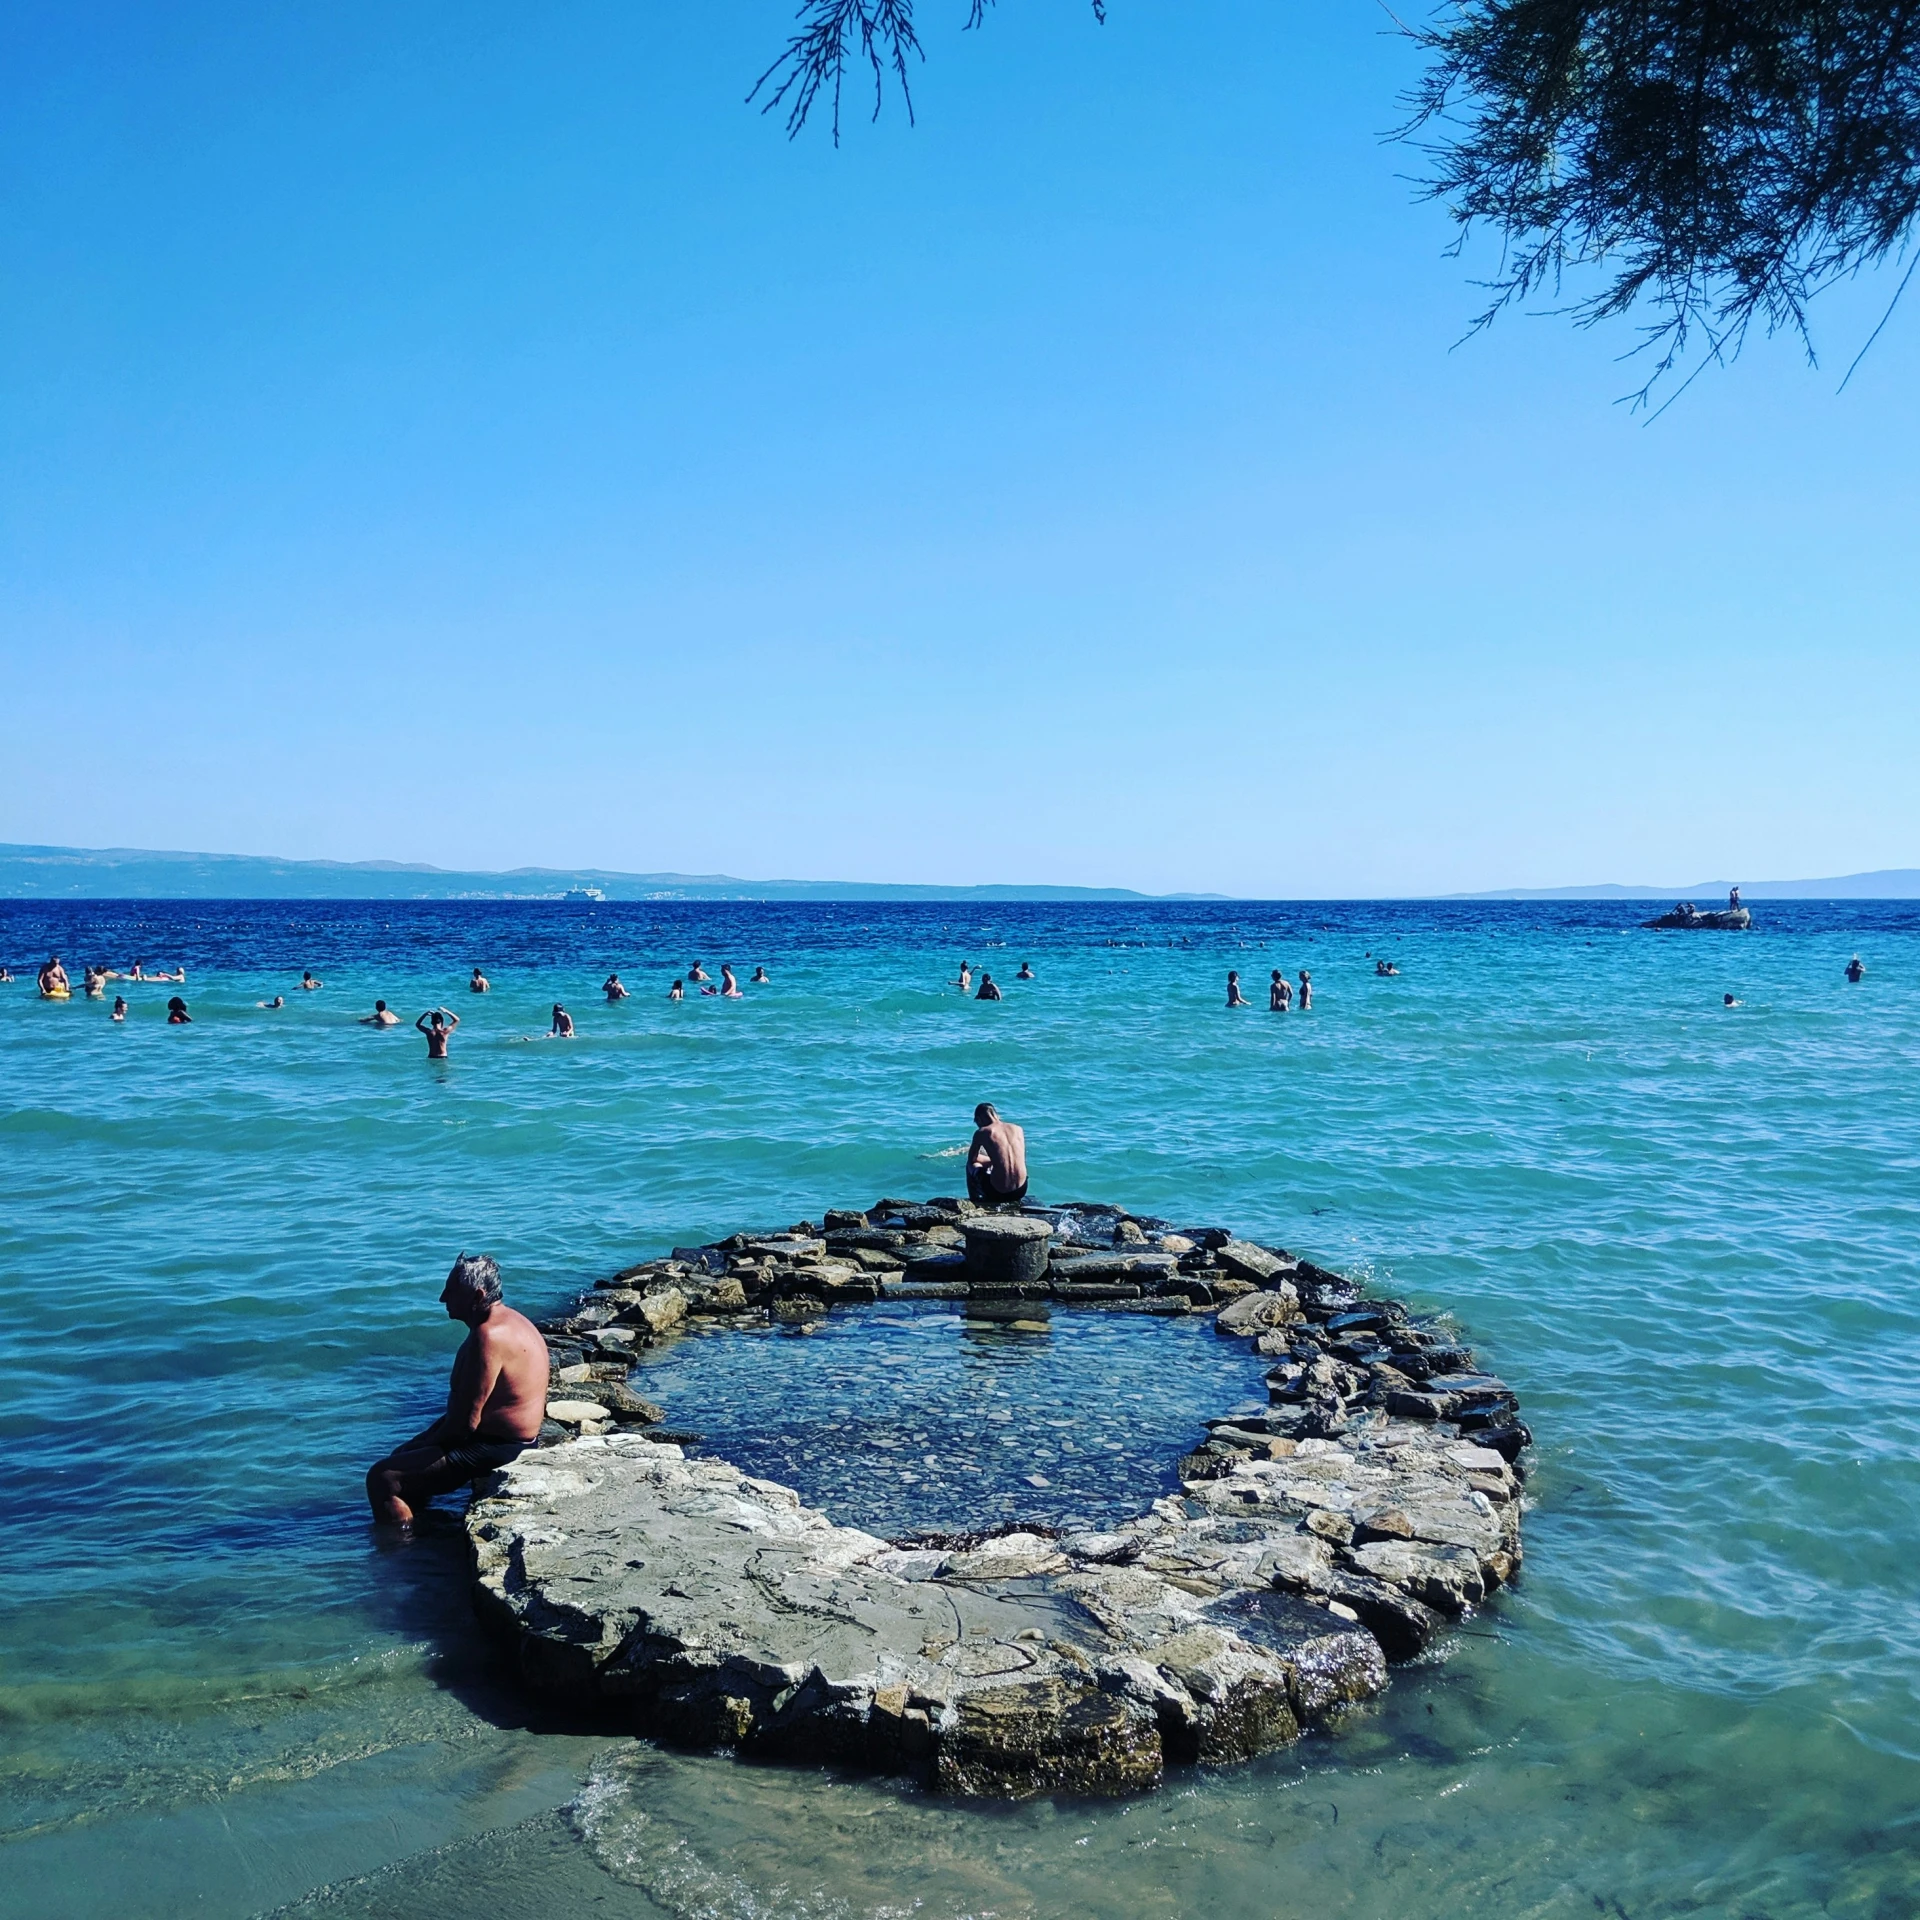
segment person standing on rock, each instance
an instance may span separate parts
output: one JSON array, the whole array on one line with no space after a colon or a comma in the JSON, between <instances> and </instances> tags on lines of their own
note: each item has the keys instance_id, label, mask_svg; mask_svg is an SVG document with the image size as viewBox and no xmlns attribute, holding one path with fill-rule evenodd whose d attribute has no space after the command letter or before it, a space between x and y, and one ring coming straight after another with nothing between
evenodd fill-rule
<instances>
[{"instance_id":1,"label":"person standing on rock","mask_svg":"<svg viewBox=\"0 0 1920 1920\"><path fill-rule=\"evenodd\" d=\"M546 1342L530 1320L503 1303L498 1265L491 1257L460 1254L440 1296L449 1316L470 1328L454 1362L446 1411L434 1423L373 1466L365 1478L375 1522L407 1529L425 1503L515 1459L540 1434L550 1377Z\"/></svg>"},{"instance_id":2,"label":"person standing on rock","mask_svg":"<svg viewBox=\"0 0 1920 1920\"><path fill-rule=\"evenodd\" d=\"M978 1203L990 1205L1013 1205L1025 1200L1028 1182L1024 1129L1002 1120L993 1106L984 1102L975 1108L976 1129L969 1147L966 1171L969 1197Z\"/></svg>"}]
</instances>

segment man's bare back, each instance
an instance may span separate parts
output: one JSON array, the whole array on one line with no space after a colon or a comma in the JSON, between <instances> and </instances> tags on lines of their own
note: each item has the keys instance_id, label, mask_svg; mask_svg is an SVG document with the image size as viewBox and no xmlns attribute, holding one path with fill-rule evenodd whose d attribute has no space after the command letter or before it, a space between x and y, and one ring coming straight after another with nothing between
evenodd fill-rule
<instances>
[{"instance_id":1,"label":"man's bare back","mask_svg":"<svg viewBox=\"0 0 1920 1920\"><path fill-rule=\"evenodd\" d=\"M451 1375L447 1412L441 1424L456 1433L472 1432L486 1438L529 1441L537 1437L543 1420L549 1381L549 1355L544 1339L528 1318L501 1302L495 1302L485 1321L472 1329L456 1355Z\"/></svg>"},{"instance_id":2,"label":"man's bare back","mask_svg":"<svg viewBox=\"0 0 1920 1920\"><path fill-rule=\"evenodd\" d=\"M1024 1197L1028 1179L1025 1137L1022 1128L1001 1119L994 1108L984 1103L975 1110L977 1126L969 1147L967 1165L969 1193L976 1200L1012 1200Z\"/></svg>"}]
</instances>

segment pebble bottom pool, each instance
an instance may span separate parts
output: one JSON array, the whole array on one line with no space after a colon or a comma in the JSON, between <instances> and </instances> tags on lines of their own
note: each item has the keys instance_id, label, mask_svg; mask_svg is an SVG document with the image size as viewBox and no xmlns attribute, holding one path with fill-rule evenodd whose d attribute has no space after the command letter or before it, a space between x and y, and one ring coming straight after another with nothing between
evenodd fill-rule
<instances>
[{"instance_id":1,"label":"pebble bottom pool","mask_svg":"<svg viewBox=\"0 0 1920 1920\"><path fill-rule=\"evenodd\" d=\"M1870 1917L1920 1912L1920 1589L1920 907L1759 902L1749 936L1643 933L1631 904L874 906L0 902L0 956L25 982L0 989L0 1242L8 1579L0 1587L0 1914L633 1917L1099 1916ZM434 1299L455 1251L495 1252L517 1305L544 1313L632 1259L893 1194L954 1193L972 1104L984 1098L1029 1128L1036 1199L1115 1199L1142 1213L1227 1224L1373 1282L1457 1328L1517 1390L1536 1437L1524 1578L1342 1734L1127 1804L964 1808L864 1780L671 1754L528 1707L473 1626L453 1515L401 1548L372 1537L359 1490L364 1464L434 1412L455 1340ZM1258 1394L1258 1368L1212 1332L1057 1313L1046 1335L975 1328L935 1303L836 1318L822 1335L702 1335L651 1356L639 1384L707 1442L879 1532L1083 1513L1158 1492L1203 1419ZM36 1000L29 970L55 948L68 960L187 965L188 986L130 988L131 1018ZM429 1066L418 1035L357 1026L375 998L463 1014L450 1062ZM1275 965L1314 975L1312 1013L1226 1012L1226 968L1259 985ZM773 976L740 1003L664 998L695 957ZM965 957L1009 984L1001 1004L964 1000L950 983ZM577 1015L576 1041L540 1041L556 998ZM608 1008L596 988L617 965L636 998ZM184 990L195 1024L167 1029L164 1000Z\"/></svg>"}]
</instances>

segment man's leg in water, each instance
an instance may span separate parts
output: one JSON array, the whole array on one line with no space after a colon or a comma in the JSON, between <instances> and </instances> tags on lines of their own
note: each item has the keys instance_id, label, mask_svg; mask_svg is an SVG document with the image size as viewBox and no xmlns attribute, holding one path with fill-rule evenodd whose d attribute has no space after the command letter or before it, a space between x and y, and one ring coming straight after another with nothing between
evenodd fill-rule
<instances>
[{"instance_id":1,"label":"man's leg in water","mask_svg":"<svg viewBox=\"0 0 1920 1920\"><path fill-rule=\"evenodd\" d=\"M365 1480L368 1496L376 1521L405 1526L414 1519L414 1509L430 1500L435 1494L451 1490L472 1477L469 1470L452 1465L447 1459L447 1443L442 1437L439 1422L408 1441L370 1469Z\"/></svg>"}]
</instances>

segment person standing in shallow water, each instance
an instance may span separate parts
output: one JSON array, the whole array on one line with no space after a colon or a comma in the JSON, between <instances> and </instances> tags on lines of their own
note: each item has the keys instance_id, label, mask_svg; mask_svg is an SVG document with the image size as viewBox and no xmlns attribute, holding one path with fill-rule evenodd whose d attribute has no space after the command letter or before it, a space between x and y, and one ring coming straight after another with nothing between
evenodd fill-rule
<instances>
[{"instance_id":1,"label":"person standing in shallow water","mask_svg":"<svg viewBox=\"0 0 1920 1920\"><path fill-rule=\"evenodd\" d=\"M1248 1007L1252 1004L1246 1000L1241 990L1238 971L1230 970L1227 977L1226 1006L1230 1008Z\"/></svg>"},{"instance_id":2,"label":"person standing in shallow water","mask_svg":"<svg viewBox=\"0 0 1920 1920\"><path fill-rule=\"evenodd\" d=\"M1312 1009L1312 988L1310 973L1304 967L1299 974L1299 1007L1302 1012Z\"/></svg>"},{"instance_id":3,"label":"person standing in shallow water","mask_svg":"<svg viewBox=\"0 0 1920 1920\"><path fill-rule=\"evenodd\" d=\"M472 970L469 985L470 992L479 993L486 993L490 991L490 982L477 965Z\"/></svg>"},{"instance_id":4,"label":"person standing in shallow water","mask_svg":"<svg viewBox=\"0 0 1920 1920\"><path fill-rule=\"evenodd\" d=\"M544 1339L530 1321L503 1302L497 1263L490 1257L460 1254L440 1295L448 1315L470 1329L453 1364L446 1411L427 1428L370 1468L365 1484L375 1522L409 1529L420 1506L514 1460L538 1436L545 1414L550 1362Z\"/></svg>"},{"instance_id":5,"label":"person standing in shallow water","mask_svg":"<svg viewBox=\"0 0 1920 1920\"><path fill-rule=\"evenodd\" d=\"M445 1060L449 1057L448 1046L452 1033L460 1023L459 1018L439 1007L416 1019L416 1029L426 1037L429 1060Z\"/></svg>"},{"instance_id":6,"label":"person standing in shallow water","mask_svg":"<svg viewBox=\"0 0 1920 1920\"><path fill-rule=\"evenodd\" d=\"M744 998L731 965L723 963L722 970L722 981L720 997L737 998Z\"/></svg>"},{"instance_id":7,"label":"person standing in shallow water","mask_svg":"<svg viewBox=\"0 0 1920 1920\"><path fill-rule=\"evenodd\" d=\"M966 1169L969 1198L987 1205L1014 1205L1027 1196L1028 1175L1024 1129L1002 1120L991 1103L981 1103L975 1110L976 1129L969 1146Z\"/></svg>"},{"instance_id":8,"label":"person standing in shallow water","mask_svg":"<svg viewBox=\"0 0 1920 1920\"><path fill-rule=\"evenodd\" d=\"M1269 1007L1271 1011L1287 1012L1290 1008L1292 996L1291 989L1283 973L1276 969L1271 972Z\"/></svg>"},{"instance_id":9,"label":"person standing in shallow water","mask_svg":"<svg viewBox=\"0 0 1920 1920\"><path fill-rule=\"evenodd\" d=\"M990 972L983 969L979 988L975 996L977 1000L988 1001L998 1001L1003 999L1002 991L993 980Z\"/></svg>"},{"instance_id":10,"label":"person standing in shallow water","mask_svg":"<svg viewBox=\"0 0 1920 1920\"><path fill-rule=\"evenodd\" d=\"M669 991L668 998L672 1001L683 1001L685 997L685 987L683 979L675 979Z\"/></svg>"}]
</instances>

